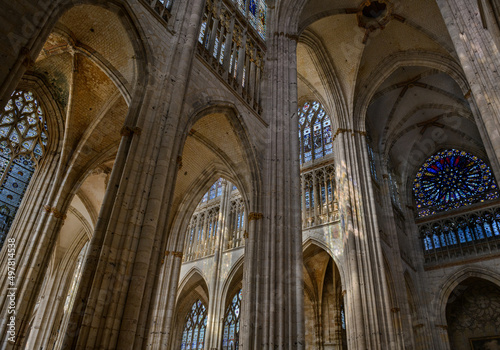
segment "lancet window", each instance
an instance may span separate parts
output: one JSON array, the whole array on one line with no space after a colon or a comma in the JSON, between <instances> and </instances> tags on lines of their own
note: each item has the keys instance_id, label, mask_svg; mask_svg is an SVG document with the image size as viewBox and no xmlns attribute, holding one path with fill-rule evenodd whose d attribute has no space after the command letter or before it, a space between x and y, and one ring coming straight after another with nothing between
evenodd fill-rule
<instances>
[{"instance_id":1,"label":"lancet window","mask_svg":"<svg viewBox=\"0 0 500 350\"><path fill-rule=\"evenodd\" d=\"M181 346L181 350L192 350L196 349L199 350L203 349L204 345L205 334L207 322L207 310L204 304L198 299L192 306L190 311L187 315L185 321L182 336Z\"/></svg>"},{"instance_id":2,"label":"lancet window","mask_svg":"<svg viewBox=\"0 0 500 350\"><path fill-rule=\"evenodd\" d=\"M311 103L307 102L298 110L299 124L300 160L301 164L320 158L332 153L332 137L331 120L319 102L316 101Z\"/></svg>"},{"instance_id":3,"label":"lancet window","mask_svg":"<svg viewBox=\"0 0 500 350\"><path fill-rule=\"evenodd\" d=\"M419 216L422 217L488 200L497 199L499 195L497 185L489 166L478 157L464 151L454 149L450 149L438 153L427 159L417 173L413 186L414 196Z\"/></svg>"},{"instance_id":4,"label":"lancet window","mask_svg":"<svg viewBox=\"0 0 500 350\"><path fill-rule=\"evenodd\" d=\"M42 108L32 92L18 90L13 93L0 117L0 248L3 243L13 221L32 176L38 164L44 155L48 141L48 129L43 114Z\"/></svg>"},{"instance_id":5,"label":"lancet window","mask_svg":"<svg viewBox=\"0 0 500 350\"><path fill-rule=\"evenodd\" d=\"M224 326L222 344L222 350L237 350L239 347L239 340L240 318L241 306L242 292L241 288L234 296L229 306L227 307L224 318Z\"/></svg>"}]
</instances>

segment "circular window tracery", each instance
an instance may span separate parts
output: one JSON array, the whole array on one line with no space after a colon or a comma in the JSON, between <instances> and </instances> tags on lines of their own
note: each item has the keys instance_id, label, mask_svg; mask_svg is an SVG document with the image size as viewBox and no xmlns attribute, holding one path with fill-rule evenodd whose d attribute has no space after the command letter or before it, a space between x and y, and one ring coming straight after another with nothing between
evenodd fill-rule
<instances>
[{"instance_id":1,"label":"circular window tracery","mask_svg":"<svg viewBox=\"0 0 500 350\"><path fill-rule=\"evenodd\" d=\"M7 104L0 120L0 151L13 157L20 155L25 155L36 161L40 160L44 153L48 142L47 124L44 120L43 113L38 101L34 97L31 91L19 91L14 92Z\"/></svg>"},{"instance_id":2,"label":"circular window tracery","mask_svg":"<svg viewBox=\"0 0 500 350\"><path fill-rule=\"evenodd\" d=\"M450 149L438 153L427 159L417 173L414 183L413 189L419 217L431 215L441 211L445 211L487 200L495 199L499 197L497 186L489 166L476 156L460 150Z\"/></svg>"}]
</instances>

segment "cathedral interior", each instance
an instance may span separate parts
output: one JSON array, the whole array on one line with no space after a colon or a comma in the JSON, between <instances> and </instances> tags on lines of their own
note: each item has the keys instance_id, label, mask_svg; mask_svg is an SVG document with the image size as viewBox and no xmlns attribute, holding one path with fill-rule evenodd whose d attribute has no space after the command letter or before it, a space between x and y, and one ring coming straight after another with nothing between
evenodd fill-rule
<instances>
[{"instance_id":1,"label":"cathedral interior","mask_svg":"<svg viewBox=\"0 0 500 350\"><path fill-rule=\"evenodd\" d=\"M38 350L80 349L251 350L272 349L343 350L500 350L500 189L500 36L500 0L0 0L0 289L0 348Z\"/></svg>"}]
</instances>

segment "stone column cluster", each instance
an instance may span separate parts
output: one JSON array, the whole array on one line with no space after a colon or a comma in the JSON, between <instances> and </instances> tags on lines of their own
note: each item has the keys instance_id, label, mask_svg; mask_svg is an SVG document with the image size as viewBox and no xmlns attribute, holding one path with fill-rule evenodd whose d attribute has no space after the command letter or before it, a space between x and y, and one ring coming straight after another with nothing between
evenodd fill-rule
<instances>
[{"instance_id":1,"label":"stone column cluster","mask_svg":"<svg viewBox=\"0 0 500 350\"><path fill-rule=\"evenodd\" d=\"M344 262L346 294L345 298L348 347L356 349L398 349L390 313L389 295L385 276L381 244L376 214L366 142L364 132L345 128L339 133L334 142L334 153L336 157L337 186L338 190L340 218L344 244Z\"/></svg>"}]
</instances>

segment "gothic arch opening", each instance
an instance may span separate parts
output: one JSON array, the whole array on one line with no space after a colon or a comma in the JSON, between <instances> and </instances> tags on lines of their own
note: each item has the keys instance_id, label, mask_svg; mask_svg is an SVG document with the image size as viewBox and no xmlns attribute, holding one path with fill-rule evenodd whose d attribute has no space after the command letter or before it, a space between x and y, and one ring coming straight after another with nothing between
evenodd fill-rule
<instances>
[{"instance_id":1,"label":"gothic arch opening","mask_svg":"<svg viewBox=\"0 0 500 350\"><path fill-rule=\"evenodd\" d=\"M305 340L305 349L347 349L346 317L344 303L344 292L339 271L334 261L326 251L314 244L310 244L304 251L304 263L303 268L304 272Z\"/></svg>"},{"instance_id":2,"label":"gothic arch opening","mask_svg":"<svg viewBox=\"0 0 500 350\"><path fill-rule=\"evenodd\" d=\"M18 263L29 267L22 271L33 275L20 277L20 281L35 281L35 285L30 284L27 296L29 305L17 317L21 320L28 317L30 322L20 322L20 331L25 347L52 347L60 324L64 327L69 318L61 314L63 296L68 290L77 259L84 262L84 255L68 253L84 235L87 242L92 235L103 200L105 189L104 180L97 185L93 181L91 172L104 174L107 183L122 137L122 131L131 105L135 106L140 101L143 91L136 91L136 85L145 80L137 74L144 71L141 47L137 46L133 37L137 31L131 28L127 16L113 4L108 7L81 4L70 6L47 22L47 26L53 26L39 54L33 61L19 84L19 88L35 87L42 97L42 107L48 113L46 126L49 137L50 159L41 164L42 175L35 173L36 191L29 191L25 209L21 211L22 216L21 224L13 227L19 251L23 251ZM43 299L45 310L37 307L36 302ZM44 251L39 251L38 246L47 246ZM64 315L70 314L71 310L65 310Z\"/></svg>"},{"instance_id":3,"label":"gothic arch opening","mask_svg":"<svg viewBox=\"0 0 500 350\"><path fill-rule=\"evenodd\" d=\"M500 288L491 282L480 278L471 277L458 284L449 297L446 306L446 314L447 326L450 348L458 350L463 350L472 348L476 349L494 349L500 347Z\"/></svg>"},{"instance_id":4,"label":"gothic arch opening","mask_svg":"<svg viewBox=\"0 0 500 350\"><path fill-rule=\"evenodd\" d=\"M181 289L178 296L176 305L174 335L172 343L172 349L189 349L193 348L200 349L199 345L204 343L206 338L206 330L208 314L208 308L210 300L209 289L205 279L198 270L193 268L181 284Z\"/></svg>"}]
</instances>

